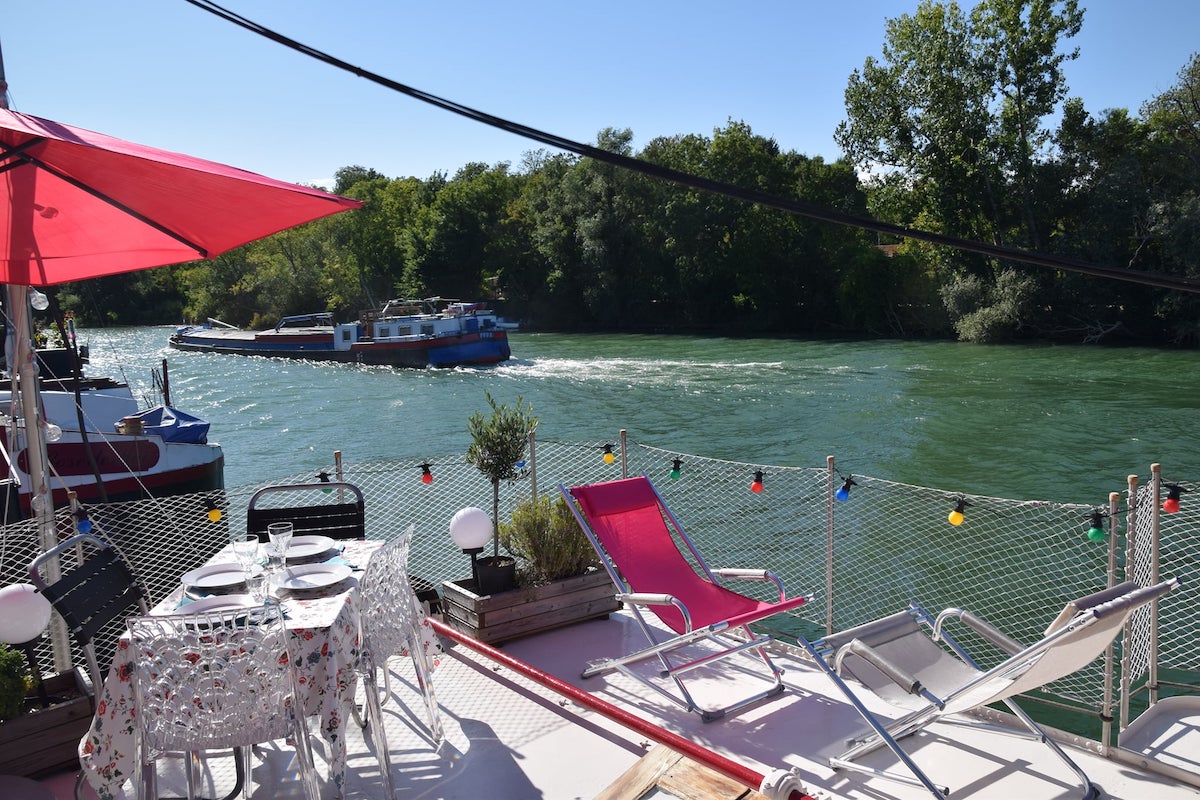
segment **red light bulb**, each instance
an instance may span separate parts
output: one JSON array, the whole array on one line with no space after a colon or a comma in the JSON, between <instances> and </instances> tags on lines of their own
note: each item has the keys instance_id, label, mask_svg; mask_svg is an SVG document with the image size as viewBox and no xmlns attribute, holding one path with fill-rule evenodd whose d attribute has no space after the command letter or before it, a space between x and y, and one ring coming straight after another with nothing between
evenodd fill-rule
<instances>
[{"instance_id":1,"label":"red light bulb","mask_svg":"<svg viewBox=\"0 0 1200 800\"><path fill-rule=\"evenodd\" d=\"M422 471L421 478L421 482L426 485L433 483L433 477L430 470L431 464L426 463L421 465L420 466Z\"/></svg>"},{"instance_id":2,"label":"red light bulb","mask_svg":"<svg viewBox=\"0 0 1200 800\"><path fill-rule=\"evenodd\" d=\"M1179 485L1170 485L1168 495L1162 506L1163 511L1169 514L1177 513L1180 509L1180 500L1181 494L1184 490Z\"/></svg>"},{"instance_id":3,"label":"red light bulb","mask_svg":"<svg viewBox=\"0 0 1200 800\"><path fill-rule=\"evenodd\" d=\"M762 492L764 488L763 485L763 471L755 471L754 478L750 486L752 492L757 494Z\"/></svg>"}]
</instances>

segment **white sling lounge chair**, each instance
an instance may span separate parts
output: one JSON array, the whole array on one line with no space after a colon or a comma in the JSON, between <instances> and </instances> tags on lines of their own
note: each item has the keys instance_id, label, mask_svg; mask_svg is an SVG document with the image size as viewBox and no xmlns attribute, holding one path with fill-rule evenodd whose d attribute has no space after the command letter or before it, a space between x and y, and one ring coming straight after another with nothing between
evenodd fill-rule
<instances>
[{"instance_id":1,"label":"white sling lounge chair","mask_svg":"<svg viewBox=\"0 0 1200 800\"><path fill-rule=\"evenodd\" d=\"M935 784L896 741L917 732L939 718L1003 701L1033 735L1057 754L1083 783L1083 799L1097 798L1099 790L1051 738L1013 702L1012 697L1069 675L1090 663L1108 647L1135 609L1166 594L1180 583L1176 578L1145 588L1129 582L1069 602L1037 643L1026 648L968 611L950 608L933 618L915 602L908 610L812 642L799 640L873 730L842 755L829 760L832 768L858 771L927 788L935 798L951 794L949 788ZM1008 659L984 672L943 629L944 621L955 616L989 642L1009 654ZM856 763L855 759L884 745L888 747L911 773L881 771ZM892 705L912 711L893 721L879 719L867 709L855 692L868 689Z\"/></svg>"}]
</instances>

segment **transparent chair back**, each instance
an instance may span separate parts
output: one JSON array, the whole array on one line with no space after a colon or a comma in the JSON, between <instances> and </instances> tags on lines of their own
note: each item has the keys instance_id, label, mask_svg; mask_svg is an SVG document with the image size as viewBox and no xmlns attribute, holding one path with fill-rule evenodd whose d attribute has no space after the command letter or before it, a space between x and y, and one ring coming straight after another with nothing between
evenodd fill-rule
<instances>
[{"instance_id":1,"label":"transparent chair back","mask_svg":"<svg viewBox=\"0 0 1200 800\"><path fill-rule=\"evenodd\" d=\"M138 797L157 797L157 774L152 764L162 753L183 751L189 754L188 795L195 798L199 774L198 750L237 748L249 775L249 745L285 738L295 742L296 760L309 800L319 799L308 731L297 697L288 635L279 605L269 604L261 607L209 613L133 617L129 620L137 711L136 756L143 772ZM243 783L243 796L249 797L250 779Z\"/></svg>"},{"instance_id":2,"label":"transparent chair back","mask_svg":"<svg viewBox=\"0 0 1200 800\"><path fill-rule=\"evenodd\" d=\"M420 607L410 583L408 571L408 557L414 530L411 524L398 538L384 545L373 555L360 582L360 614L362 629L363 674L370 676L373 685L377 667L383 667L385 700L391 694L389 673L385 665L390 656L407 653L412 657L418 688L422 695L428 715L430 736L436 747L443 741L443 729L431 675L431 668L422 644L419 627L423 622Z\"/></svg>"}]
</instances>

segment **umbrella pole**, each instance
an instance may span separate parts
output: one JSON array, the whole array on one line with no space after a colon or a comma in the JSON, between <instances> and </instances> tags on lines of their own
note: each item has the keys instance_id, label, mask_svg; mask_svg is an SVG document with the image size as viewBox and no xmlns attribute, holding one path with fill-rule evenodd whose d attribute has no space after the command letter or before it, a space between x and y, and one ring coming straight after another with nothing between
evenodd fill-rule
<instances>
[{"instance_id":1,"label":"umbrella pole","mask_svg":"<svg viewBox=\"0 0 1200 800\"><path fill-rule=\"evenodd\" d=\"M30 501L31 515L38 525L40 550L45 553L58 545L58 538L52 495L49 489L48 457L41 419L36 366L34 361L33 332L27 285L10 284L8 288L10 313L15 337L13 347L15 371L10 364L10 371L17 376L19 384L20 416L23 420L30 479ZM51 635L56 671L63 672L71 667L70 646L65 630L61 624L51 626ZM58 579L59 566L56 558L47 563L47 580L52 582Z\"/></svg>"}]
</instances>

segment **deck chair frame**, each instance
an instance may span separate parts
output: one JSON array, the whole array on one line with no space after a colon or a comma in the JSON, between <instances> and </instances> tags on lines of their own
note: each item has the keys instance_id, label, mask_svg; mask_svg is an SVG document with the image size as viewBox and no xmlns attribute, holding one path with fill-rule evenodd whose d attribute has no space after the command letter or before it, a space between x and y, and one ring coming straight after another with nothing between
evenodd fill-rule
<instances>
[{"instance_id":1,"label":"deck chair frame","mask_svg":"<svg viewBox=\"0 0 1200 800\"><path fill-rule=\"evenodd\" d=\"M935 784L897 741L940 719L954 721L948 715L971 710L1002 701L1028 731L1027 735L1049 747L1082 783L1084 800L1098 798L1100 790L1054 740L1012 700L1016 695L1071 674L1099 656L1119 633L1131 613L1172 590L1181 581L1172 579L1145 588L1129 582L1088 595L1067 604L1038 643L1025 647L973 613L952 607L933 617L916 602L908 610L811 642L803 638L798 640L871 728L867 736L851 741L850 749L829 761L831 768L855 771L924 788L938 798L951 794L948 787ZM920 669L911 670L894 657L881 653L872 643L894 645L904 636L923 636L933 643L943 642L954 654L941 650L947 660L957 658L966 680L939 695L921 680L932 664L927 658ZM886 723L872 713L842 674L857 667L881 683L889 683L916 700L917 709ZM982 670L968 652L944 630L945 622L954 618L1010 656L989 670ZM856 759L886 745L911 774L879 770L859 764ZM1050 653L1076 647L1062 666L1038 666ZM913 622L926 633L912 633Z\"/></svg>"},{"instance_id":2,"label":"deck chair frame","mask_svg":"<svg viewBox=\"0 0 1200 800\"><path fill-rule=\"evenodd\" d=\"M560 483L559 489L617 588L617 599L628 605L649 646L624 656L590 662L582 672L584 679L615 671L637 680L687 710L697 712L706 723L783 692L782 673L765 650L774 637L752 631L749 624L797 608L813 596L787 598L781 579L764 569L712 569L650 481L643 477L570 488ZM650 585L632 585L604 542L605 534L597 532L596 515L589 512L590 492L623 484L642 495L641 509L653 502L660 515L662 530L653 533L675 538L685 546L687 553L672 545L679 556L696 567L687 574L707 592L714 585L731 597L754 605L753 610L717 619L697 602L690 609L683 592L665 593ZM769 683L766 689L717 708L701 708L684 682L684 674L741 653L748 655L763 668L753 674ZM779 600L771 604L754 601L723 586L720 578L774 582ZM662 631L651 626L642 611L649 610L670 626L676 635L661 641ZM655 658L659 663L656 682L633 669L633 665ZM719 648L696 657L683 653L684 649L707 640Z\"/></svg>"},{"instance_id":3,"label":"deck chair frame","mask_svg":"<svg viewBox=\"0 0 1200 800\"><path fill-rule=\"evenodd\" d=\"M353 484L344 482L318 482L312 483L268 486L258 490L250 498L247 508L247 532L256 534L261 541L267 541L267 527L272 522L293 522L295 535L322 535L337 540L365 538L365 502L361 490ZM290 495L298 497L315 493L336 493L335 502L310 503L306 505L280 506L260 505L263 498Z\"/></svg>"}]
</instances>

